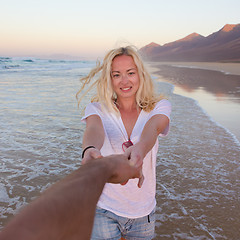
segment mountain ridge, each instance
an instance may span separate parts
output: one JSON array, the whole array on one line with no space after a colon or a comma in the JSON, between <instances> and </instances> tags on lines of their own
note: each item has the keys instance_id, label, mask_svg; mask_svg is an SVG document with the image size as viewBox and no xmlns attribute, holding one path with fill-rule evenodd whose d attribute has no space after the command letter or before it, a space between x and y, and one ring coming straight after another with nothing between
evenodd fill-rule
<instances>
[{"instance_id":1,"label":"mountain ridge","mask_svg":"<svg viewBox=\"0 0 240 240\"><path fill-rule=\"evenodd\" d=\"M149 61L207 61L220 61L225 62L240 61L240 24L227 24L218 31L213 33L206 37L203 36L195 32L190 34L183 38L172 42L161 45L153 42L145 46L139 50L143 57L145 59Z\"/></svg>"}]
</instances>

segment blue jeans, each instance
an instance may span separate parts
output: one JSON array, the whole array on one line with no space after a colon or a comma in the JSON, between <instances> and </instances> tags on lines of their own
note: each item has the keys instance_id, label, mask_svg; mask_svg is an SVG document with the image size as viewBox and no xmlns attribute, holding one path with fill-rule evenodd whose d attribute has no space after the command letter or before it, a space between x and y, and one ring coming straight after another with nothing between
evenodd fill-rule
<instances>
[{"instance_id":1,"label":"blue jeans","mask_svg":"<svg viewBox=\"0 0 240 240\"><path fill-rule=\"evenodd\" d=\"M122 237L128 240L150 240L154 238L155 222L155 209L147 216L139 218L133 219L118 216L110 211L97 207L94 221L94 225L91 239L94 240L98 239L99 240L117 240Z\"/></svg>"}]
</instances>

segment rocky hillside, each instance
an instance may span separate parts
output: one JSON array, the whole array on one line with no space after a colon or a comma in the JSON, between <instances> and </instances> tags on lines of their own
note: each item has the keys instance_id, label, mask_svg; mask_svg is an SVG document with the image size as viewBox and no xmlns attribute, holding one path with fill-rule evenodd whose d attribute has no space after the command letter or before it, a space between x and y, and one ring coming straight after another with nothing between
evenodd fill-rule
<instances>
[{"instance_id":1,"label":"rocky hillside","mask_svg":"<svg viewBox=\"0 0 240 240\"><path fill-rule=\"evenodd\" d=\"M191 34L182 39L166 44L162 46L155 43L151 43L144 47L140 49L140 52L146 60L153 61L224 61L240 61L240 24L228 24L218 31L213 33L209 36L205 37L196 33Z\"/></svg>"}]
</instances>

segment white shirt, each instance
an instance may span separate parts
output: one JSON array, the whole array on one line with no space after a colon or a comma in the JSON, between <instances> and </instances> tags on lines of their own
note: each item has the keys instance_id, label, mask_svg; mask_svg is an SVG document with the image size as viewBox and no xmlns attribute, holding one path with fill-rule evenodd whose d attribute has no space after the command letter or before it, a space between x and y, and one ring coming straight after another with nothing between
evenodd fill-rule
<instances>
[{"instance_id":1,"label":"white shirt","mask_svg":"<svg viewBox=\"0 0 240 240\"><path fill-rule=\"evenodd\" d=\"M143 161L143 174L145 178L142 187L138 188L137 184L139 179L130 179L126 185L115 184L107 183L105 186L97 205L102 208L110 211L120 216L130 218L137 218L145 216L151 213L151 211L155 208L156 202L155 198L156 188L156 160L158 148L158 139L150 152L146 156ZM113 113L108 112L101 107L100 103L96 102L87 105L84 116L81 120L85 122L86 118L92 115L98 115L102 121L105 134L104 144L100 150L103 156L107 156L113 154L119 154L123 153L122 144L128 140L128 136L121 117ZM138 142L146 122L153 116L159 114L166 115L170 120L171 106L169 101L164 99L158 102L155 107L151 112L146 112L142 110L139 115L131 134L130 139L134 144ZM163 133L159 136L166 136L169 130L169 126L167 126Z\"/></svg>"}]
</instances>

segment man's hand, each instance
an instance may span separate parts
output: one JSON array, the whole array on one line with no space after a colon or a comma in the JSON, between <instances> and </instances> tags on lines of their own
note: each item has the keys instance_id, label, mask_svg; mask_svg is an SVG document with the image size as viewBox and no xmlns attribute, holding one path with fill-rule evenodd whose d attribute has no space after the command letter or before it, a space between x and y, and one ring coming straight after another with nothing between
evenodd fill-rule
<instances>
[{"instance_id":1,"label":"man's hand","mask_svg":"<svg viewBox=\"0 0 240 240\"><path fill-rule=\"evenodd\" d=\"M122 183L134 178L140 178L141 176L141 167L137 167L132 165L127 156L122 154L117 154L119 155L111 155L95 161L103 161L107 164L109 168L109 172L111 173L107 181L107 182L112 183Z\"/></svg>"}]
</instances>

